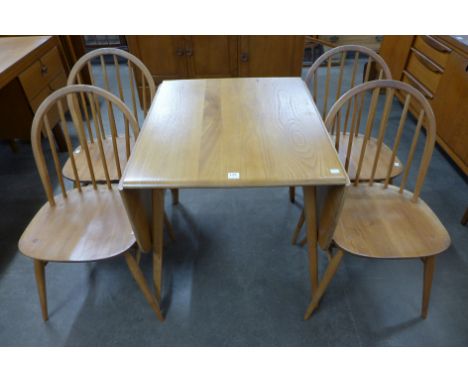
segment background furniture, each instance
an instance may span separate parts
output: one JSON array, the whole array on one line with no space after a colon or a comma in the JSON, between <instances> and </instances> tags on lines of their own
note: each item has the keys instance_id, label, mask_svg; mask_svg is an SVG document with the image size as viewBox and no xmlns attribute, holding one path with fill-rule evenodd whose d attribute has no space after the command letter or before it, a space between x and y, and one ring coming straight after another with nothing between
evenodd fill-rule
<instances>
[{"instance_id":1,"label":"background furniture","mask_svg":"<svg viewBox=\"0 0 468 382\"><path fill-rule=\"evenodd\" d=\"M428 311L429 300L436 256L446 250L450 244L450 237L443 225L427 204L419 197L434 148L436 127L434 115L427 100L411 86L400 81L380 80L362 84L348 91L331 109L325 122L329 130L333 127L340 111L343 111L348 101L363 93L372 94L371 106L369 112L369 120L377 104L376 100L381 93L385 98L385 104L382 120L377 127L379 136L371 177L368 183L359 183L359 174L367 145L362 145L356 178L347 189L343 207L333 237L333 245L338 249L335 255L329 252L331 258L317 292L307 310L306 319L317 308L321 298L337 269L345 252L366 258L381 259L421 259L424 264L424 280L421 317L426 318ZM417 128L408 132L413 137L404 157L407 158L399 186L390 184L393 162L390 161L384 182L374 182L376 164L379 159L378 151L381 147L385 136L391 140L392 159L396 158L397 150L401 152L400 141L405 129L409 104L419 107ZM390 127L388 121L389 110L393 103L393 99L397 91L404 96L405 100L398 127ZM417 148L419 138L424 137L420 132L423 120L426 120L426 133L423 152L418 160ZM408 177L413 163L417 175L413 193L406 189ZM372 124L366 124L365 141L371 136ZM336 146L340 138L336 135ZM348 156L352 149L348 146ZM349 167L345 164L345 169L349 172Z\"/></svg>"},{"instance_id":2,"label":"background furniture","mask_svg":"<svg viewBox=\"0 0 468 382\"><path fill-rule=\"evenodd\" d=\"M30 140L31 125L34 114L43 100L55 90L66 85L66 72L59 41L56 37L44 36L34 36L32 37L6 37L0 38L0 139L6 139L10 140L17 139ZM65 150L65 143L59 126L53 129L59 149ZM51 127L56 125L59 120L58 113L50 116Z\"/></svg>"},{"instance_id":3,"label":"background furniture","mask_svg":"<svg viewBox=\"0 0 468 382\"><path fill-rule=\"evenodd\" d=\"M304 36L127 36L129 51L141 59L151 72L157 85L165 79L246 77L276 76L300 76L304 49Z\"/></svg>"},{"instance_id":4,"label":"background furniture","mask_svg":"<svg viewBox=\"0 0 468 382\"><path fill-rule=\"evenodd\" d=\"M384 36L378 35L316 35L312 36L322 43L326 47L334 47L346 45L357 45L364 46L377 52L379 51L383 37Z\"/></svg>"},{"instance_id":5,"label":"background furniture","mask_svg":"<svg viewBox=\"0 0 468 382\"><path fill-rule=\"evenodd\" d=\"M89 103L93 105L93 98L101 97L103 102L108 102L123 114L135 138L139 132L138 124L128 108L118 98L102 89L86 85L76 85L60 89L47 98L39 107L32 124L32 147L38 171L48 200L36 214L20 238L19 249L25 255L33 259L43 319L48 319L45 277L45 267L48 262L65 262L69 263L104 260L124 253L128 265L131 272L159 319L163 320L159 307L155 301L134 258L128 251L136 241L119 194L110 181L102 147L102 137L99 131L100 127L94 123L96 139L99 143L99 152L106 177L106 185L99 186L93 178L91 185L82 186L76 168L68 125L64 113L64 108L70 96L74 105L71 109L73 120L70 130L80 137L83 149L89 154L81 119L81 112L78 101L80 93L88 98ZM60 163L51 129L49 116L58 114L64 129L67 150L75 173L75 188L67 190L61 171ZM47 136L51 149L56 174L62 194L54 195L53 186L42 146L42 132ZM88 159L89 173L94 174L93 163Z\"/></svg>"},{"instance_id":6,"label":"background furniture","mask_svg":"<svg viewBox=\"0 0 468 382\"><path fill-rule=\"evenodd\" d=\"M399 79L414 86L423 93L431 105L434 111L437 123L437 142L464 173L468 175L468 41L467 37L458 39L452 36L385 36L380 53L390 67L394 79ZM414 106L410 104L410 111L415 114Z\"/></svg>"},{"instance_id":7,"label":"background furniture","mask_svg":"<svg viewBox=\"0 0 468 382\"><path fill-rule=\"evenodd\" d=\"M140 248L145 252L153 250L153 275L157 296L161 298L163 254L163 240L164 188L210 188L302 186L304 190L304 199L307 222L308 245L312 290L317 287L317 236L321 246L328 246L348 179L332 145L310 94L301 78L229 78L223 79L165 81L160 86L120 183L120 189ZM144 200L152 195L152 208L146 208ZM316 188L322 202L316 206ZM152 224L148 221L147 214L148 209L152 215ZM321 221L317 230L316 216Z\"/></svg>"}]
</instances>

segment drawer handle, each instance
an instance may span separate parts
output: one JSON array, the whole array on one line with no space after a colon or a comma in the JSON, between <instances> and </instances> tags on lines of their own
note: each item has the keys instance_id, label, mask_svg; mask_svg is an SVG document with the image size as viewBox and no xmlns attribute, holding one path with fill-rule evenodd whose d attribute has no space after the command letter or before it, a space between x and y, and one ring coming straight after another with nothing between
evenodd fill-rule
<instances>
[{"instance_id":1,"label":"drawer handle","mask_svg":"<svg viewBox=\"0 0 468 382\"><path fill-rule=\"evenodd\" d=\"M422 38L427 44L436 50L443 53L450 53L451 51L451 49L450 49L436 40L430 36L423 35Z\"/></svg>"},{"instance_id":2,"label":"drawer handle","mask_svg":"<svg viewBox=\"0 0 468 382\"><path fill-rule=\"evenodd\" d=\"M184 49L180 48L179 47L176 51L176 55L179 56L183 56L185 53Z\"/></svg>"},{"instance_id":3,"label":"drawer handle","mask_svg":"<svg viewBox=\"0 0 468 382\"><path fill-rule=\"evenodd\" d=\"M443 73L443 69L433 62L428 58L414 48L411 48L411 50L415 55L420 62L427 68L433 72L438 73Z\"/></svg>"},{"instance_id":4,"label":"drawer handle","mask_svg":"<svg viewBox=\"0 0 468 382\"><path fill-rule=\"evenodd\" d=\"M42 65L41 68L41 75L43 75L43 76L47 74L48 70L48 67L44 65Z\"/></svg>"},{"instance_id":5,"label":"drawer handle","mask_svg":"<svg viewBox=\"0 0 468 382\"><path fill-rule=\"evenodd\" d=\"M410 80L410 81L425 97L429 99L433 99L433 94L422 85L415 77L405 70L403 70L404 75Z\"/></svg>"},{"instance_id":6,"label":"drawer handle","mask_svg":"<svg viewBox=\"0 0 468 382\"><path fill-rule=\"evenodd\" d=\"M249 59L249 54L247 52L243 52L243 54L242 52L240 58L242 62L247 62Z\"/></svg>"},{"instance_id":7,"label":"drawer handle","mask_svg":"<svg viewBox=\"0 0 468 382\"><path fill-rule=\"evenodd\" d=\"M189 57L193 55L193 50L191 49L186 49L185 53L187 57L188 55Z\"/></svg>"}]
</instances>

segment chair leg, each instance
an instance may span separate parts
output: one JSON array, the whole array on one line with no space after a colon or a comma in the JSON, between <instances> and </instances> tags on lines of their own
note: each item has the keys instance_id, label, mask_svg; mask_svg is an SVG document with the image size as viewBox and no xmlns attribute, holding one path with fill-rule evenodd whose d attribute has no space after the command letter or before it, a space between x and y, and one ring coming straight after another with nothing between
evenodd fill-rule
<instances>
[{"instance_id":1,"label":"chair leg","mask_svg":"<svg viewBox=\"0 0 468 382\"><path fill-rule=\"evenodd\" d=\"M301 229L305 221L305 214L303 209L302 211L299 220L295 228L292 238L292 245L295 245Z\"/></svg>"},{"instance_id":2,"label":"chair leg","mask_svg":"<svg viewBox=\"0 0 468 382\"><path fill-rule=\"evenodd\" d=\"M164 321L164 318L161 312L159 305L156 300L155 297L149 288L147 283L141 270L136 261L131 254L128 252L124 255L129 269L131 273L152 309L153 309L157 317L160 321Z\"/></svg>"},{"instance_id":3,"label":"chair leg","mask_svg":"<svg viewBox=\"0 0 468 382\"><path fill-rule=\"evenodd\" d=\"M423 260L424 264L424 277L423 288L422 307L421 316L424 320L427 317L429 305L432 283L435 266L435 256L428 257Z\"/></svg>"},{"instance_id":4,"label":"chair leg","mask_svg":"<svg viewBox=\"0 0 468 382\"><path fill-rule=\"evenodd\" d=\"M136 257L135 260L137 264L138 266L141 260L141 251L139 247L137 247Z\"/></svg>"},{"instance_id":5,"label":"chair leg","mask_svg":"<svg viewBox=\"0 0 468 382\"><path fill-rule=\"evenodd\" d=\"M462 218L461 223L462 225L466 225L468 222L468 207L465 211L464 216Z\"/></svg>"},{"instance_id":6,"label":"chair leg","mask_svg":"<svg viewBox=\"0 0 468 382\"><path fill-rule=\"evenodd\" d=\"M171 189L172 199L172 204L174 205L178 205L179 201L179 190L177 189Z\"/></svg>"},{"instance_id":7,"label":"chair leg","mask_svg":"<svg viewBox=\"0 0 468 382\"><path fill-rule=\"evenodd\" d=\"M41 305L42 317L44 321L48 320L47 297L46 293L45 270L45 262L40 260L34 260L34 265L35 275L40 303Z\"/></svg>"},{"instance_id":8,"label":"chair leg","mask_svg":"<svg viewBox=\"0 0 468 382\"><path fill-rule=\"evenodd\" d=\"M295 201L295 187L291 186L290 188L289 186L289 198L291 203L294 203Z\"/></svg>"},{"instance_id":9,"label":"chair leg","mask_svg":"<svg viewBox=\"0 0 468 382\"><path fill-rule=\"evenodd\" d=\"M330 261L323 277L319 284L319 285L313 296L312 300L308 307L304 317L305 320L307 320L318 306L320 301L332 279L333 278L344 255L344 250L338 249L336 254L332 258Z\"/></svg>"}]
</instances>

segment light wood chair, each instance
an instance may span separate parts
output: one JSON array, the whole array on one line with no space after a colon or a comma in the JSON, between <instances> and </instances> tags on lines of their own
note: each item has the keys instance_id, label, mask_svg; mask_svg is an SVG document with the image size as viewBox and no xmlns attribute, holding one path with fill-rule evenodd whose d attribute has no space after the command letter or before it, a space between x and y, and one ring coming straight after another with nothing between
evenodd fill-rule
<instances>
[{"instance_id":1,"label":"light wood chair","mask_svg":"<svg viewBox=\"0 0 468 382\"><path fill-rule=\"evenodd\" d=\"M362 84L346 92L332 107L325 122L328 129L338 123L340 113L345 109L348 103L366 93L371 93L373 97L385 97L384 117L378 127L378 137L372 163L369 182L365 183L359 182L367 147L366 142L373 128L373 124L367 124L363 143L360 147L360 153L355 178L351 185L347 188L341 213L333 237L332 245L326 248L331 259L304 317L308 318L318 306L319 302L336 271L345 253L373 259L422 259L424 266L422 309L421 317L426 318L428 312L429 300L435 263L435 256L446 250L450 244L449 234L429 206L421 199L420 194L430 161L435 143L436 124L434 115L429 103L421 93L406 83L390 80L378 80ZM388 164L384 181L380 183L375 182L375 175L385 136L391 140L392 154L391 160ZM396 91L404 101L398 127L389 128L388 118ZM398 153L406 158L399 186L390 184L393 162ZM417 126L411 131L406 121L409 107L418 114ZM418 154L418 142L422 125L424 125L426 133L422 154ZM416 176L413 192L405 188L409 182L409 175L412 168ZM411 138L411 145L406 149L401 148L400 141L404 134ZM345 170L349 170L351 148L349 144L346 148ZM335 141L337 148L341 141L337 135ZM420 156L419 165L415 159Z\"/></svg>"},{"instance_id":2,"label":"light wood chair","mask_svg":"<svg viewBox=\"0 0 468 382\"><path fill-rule=\"evenodd\" d=\"M63 262L67 263L99 261L123 254L129 269L147 300L159 319L163 319L159 306L150 290L136 261L129 251L135 243L135 238L124 206L116 186L111 181L108 163L104 155L103 137L98 124L94 124L95 144L99 152L101 169L96 169L96 161L92 161L88 143L84 131L83 122L79 113L79 103L83 96L93 105L101 99L108 104L125 119L129 134L136 138L139 132L138 123L126 105L117 97L102 89L87 85L74 85L57 90L44 100L35 115L32 126L31 137L33 153L42 184L48 200L35 215L20 238L19 249L25 255L33 259L36 278L43 319L47 321L48 317L45 277L45 266L50 262ZM68 187L61 171L61 160L57 151L48 116L53 112L58 112L64 132L68 154L74 176L74 187ZM87 169L91 182L87 186L82 185L71 141L72 132L77 134L85 155ZM42 143L42 131L48 139L56 175L48 168ZM57 176L60 191L55 195L51 180ZM65 104L69 107L72 117L72 123L67 123L65 116ZM98 184L95 176L102 172L106 184ZM124 145L128 148L129 141ZM129 149L124 154L129 155Z\"/></svg>"},{"instance_id":3,"label":"light wood chair","mask_svg":"<svg viewBox=\"0 0 468 382\"><path fill-rule=\"evenodd\" d=\"M145 118L156 92L156 87L153 77L142 61L135 56L123 50L114 48L100 48L92 51L84 55L75 63L68 76L67 85L83 84L83 78L89 77L92 85L98 86L93 71L93 61L102 72L103 88L117 96L130 108L140 126L144 121L139 115L140 105ZM113 165L114 161L112 156L115 149L122 159L120 167L124 168L126 164L125 153L126 147L125 136L119 135L115 126L110 125L110 134L106 134L99 103L90 105L91 114L87 107L82 107L88 133L88 144L92 160L99 160L98 149L94 142L94 138L91 132L90 125L93 119L97 118L103 139L104 150L109 163L109 175L112 182L119 182L121 175L121 170ZM75 153L78 170L83 169L84 173L80 173L80 179L85 182L90 182L90 177L86 170L87 168L82 150L78 148ZM71 180L75 180L70 161L67 161L63 169L64 176ZM172 189L173 204L177 204L179 196L177 189ZM122 60L128 72L128 79L124 81L122 74ZM105 181L103 174L96 174L96 181L101 182ZM117 137L116 147L112 147L113 142L111 137L114 133ZM113 109L107 111L109 120L113 120ZM128 82L129 94L125 92L125 86ZM82 105L87 102L83 97L80 101ZM134 147L133 139L130 143L130 148ZM101 168L100 164L96 163L96 167ZM96 112L93 113L93 106ZM112 65L112 69L108 66Z\"/></svg>"},{"instance_id":4,"label":"light wood chair","mask_svg":"<svg viewBox=\"0 0 468 382\"><path fill-rule=\"evenodd\" d=\"M305 81L311 92L315 103L320 110L324 121L333 102L329 102L331 96L337 101L342 94L355 86L369 81L373 72L381 79L392 79L390 70L384 59L374 51L366 47L357 45L345 45L331 49L320 56L308 70ZM362 143L363 135L358 133L363 111L366 106L363 98L360 98L357 105L358 111L355 120L351 120L350 116L352 112L351 105L348 105L343 118L340 148L347 147L349 136L349 125L353 124L358 126L355 132L354 142L353 146L354 150L350 157L351 165L349 175L351 180L355 177L354 164L359 154L359 148ZM364 167L360 175L360 181L368 181L370 177L370 166L372 153L375 149L375 140L371 138L364 163ZM377 181L385 178L385 164L383 160L379 165L375 177ZM325 64L326 72L324 82L320 81L318 72ZM388 157L392 151L385 145L382 150L382 156ZM295 188L290 186L290 201L295 202ZM336 87L332 89L331 76L338 76ZM340 64L336 74L332 74L332 63ZM400 174L399 167L395 167L392 176ZM329 132L332 136L337 133L333 127ZM362 58L367 58L365 68L363 64ZM323 89L323 94L319 94L319 89ZM343 149L338 153L343 156ZM362 72L362 76L358 75Z\"/></svg>"}]
</instances>

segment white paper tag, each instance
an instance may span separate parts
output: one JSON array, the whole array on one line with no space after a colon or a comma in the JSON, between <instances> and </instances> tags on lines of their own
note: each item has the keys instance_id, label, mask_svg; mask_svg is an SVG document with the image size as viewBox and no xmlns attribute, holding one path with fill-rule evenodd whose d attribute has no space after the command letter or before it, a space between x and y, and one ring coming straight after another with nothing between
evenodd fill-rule
<instances>
[{"instance_id":1,"label":"white paper tag","mask_svg":"<svg viewBox=\"0 0 468 382\"><path fill-rule=\"evenodd\" d=\"M394 162L394 167L400 167L400 163L398 162Z\"/></svg>"},{"instance_id":2,"label":"white paper tag","mask_svg":"<svg viewBox=\"0 0 468 382\"><path fill-rule=\"evenodd\" d=\"M340 172L340 170L336 168L332 168L331 170L330 168L330 173L333 174L339 174Z\"/></svg>"},{"instance_id":3,"label":"white paper tag","mask_svg":"<svg viewBox=\"0 0 468 382\"><path fill-rule=\"evenodd\" d=\"M228 172L228 179L232 180L237 179L241 178L240 177L240 173L238 172Z\"/></svg>"}]
</instances>

